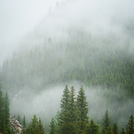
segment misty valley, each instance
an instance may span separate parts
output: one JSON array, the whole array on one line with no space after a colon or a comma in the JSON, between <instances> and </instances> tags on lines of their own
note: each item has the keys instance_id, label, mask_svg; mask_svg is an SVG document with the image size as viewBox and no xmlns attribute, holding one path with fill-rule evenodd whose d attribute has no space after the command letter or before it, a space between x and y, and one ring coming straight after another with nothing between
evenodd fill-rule
<instances>
[{"instance_id":1,"label":"misty valley","mask_svg":"<svg viewBox=\"0 0 134 134\"><path fill-rule=\"evenodd\" d=\"M9 56L5 58L0 66L0 133L7 134L89 134L134 134L134 37L134 23L133 19L127 17L127 13L121 18L110 12L114 11L103 8L106 3L102 7L102 3L94 3L93 0L90 4L94 7L89 7L89 2L86 0L71 1L67 0L60 4L58 3L54 11L49 12L45 18L35 27L33 31L28 33L18 41L16 41L19 47Z\"/></svg>"}]
</instances>

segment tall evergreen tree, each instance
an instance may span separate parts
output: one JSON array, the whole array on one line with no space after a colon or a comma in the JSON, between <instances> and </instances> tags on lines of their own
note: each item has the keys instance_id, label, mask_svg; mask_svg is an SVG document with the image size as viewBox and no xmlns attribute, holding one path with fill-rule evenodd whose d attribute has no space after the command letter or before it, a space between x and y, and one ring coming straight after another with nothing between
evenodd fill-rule
<instances>
[{"instance_id":1,"label":"tall evergreen tree","mask_svg":"<svg viewBox=\"0 0 134 134\"><path fill-rule=\"evenodd\" d=\"M40 118L39 119L38 125L39 133L40 134L45 134L45 130L43 126Z\"/></svg>"},{"instance_id":2,"label":"tall evergreen tree","mask_svg":"<svg viewBox=\"0 0 134 134\"><path fill-rule=\"evenodd\" d=\"M82 85L78 93L77 99L77 103L79 111L78 120L78 126L80 130L79 129L79 134L83 133L84 129L85 129L86 125L89 121L88 120L88 115L87 117L88 111L88 103L86 101L85 90L84 92Z\"/></svg>"},{"instance_id":3,"label":"tall evergreen tree","mask_svg":"<svg viewBox=\"0 0 134 134\"><path fill-rule=\"evenodd\" d=\"M108 128L110 125L110 120L108 112L108 111L107 109L105 115L103 119L102 125L105 126L105 129L108 130Z\"/></svg>"},{"instance_id":4,"label":"tall evergreen tree","mask_svg":"<svg viewBox=\"0 0 134 134\"><path fill-rule=\"evenodd\" d=\"M5 122L6 130L9 131L10 129L10 119L9 121L10 117L10 112L9 103L9 99L7 91L6 91L4 99L4 108Z\"/></svg>"},{"instance_id":5,"label":"tall evergreen tree","mask_svg":"<svg viewBox=\"0 0 134 134\"><path fill-rule=\"evenodd\" d=\"M69 123L69 120L70 122L69 117L69 106L70 100L69 102L70 96L69 90L67 84L63 92L63 94L61 100L60 106L61 110L59 117L59 124L60 132L58 133L65 134L69 134L68 131L69 127L68 129L69 125L68 127Z\"/></svg>"},{"instance_id":6,"label":"tall evergreen tree","mask_svg":"<svg viewBox=\"0 0 134 134\"><path fill-rule=\"evenodd\" d=\"M124 128L122 128L121 134L126 134Z\"/></svg>"},{"instance_id":7,"label":"tall evergreen tree","mask_svg":"<svg viewBox=\"0 0 134 134\"><path fill-rule=\"evenodd\" d=\"M101 134L106 134L106 130L104 125L101 130Z\"/></svg>"},{"instance_id":8,"label":"tall evergreen tree","mask_svg":"<svg viewBox=\"0 0 134 134\"><path fill-rule=\"evenodd\" d=\"M50 130L49 129L50 134L55 134L55 129L54 118L52 118L52 119L49 126Z\"/></svg>"},{"instance_id":9,"label":"tall evergreen tree","mask_svg":"<svg viewBox=\"0 0 134 134\"><path fill-rule=\"evenodd\" d=\"M1 125L2 127L2 118L3 112L4 100L2 95L1 86L1 82L0 85L0 132L2 128Z\"/></svg>"},{"instance_id":10,"label":"tall evergreen tree","mask_svg":"<svg viewBox=\"0 0 134 134\"><path fill-rule=\"evenodd\" d=\"M132 114L129 119L129 121L127 125L126 126L126 134L134 134L134 118Z\"/></svg>"},{"instance_id":11,"label":"tall evergreen tree","mask_svg":"<svg viewBox=\"0 0 134 134\"><path fill-rule=\"evenodd\" d=\"M69 126L70 126L68 130L71 134L76 134L78 130L77 123L78 125L78 120L79 110L77 106L77 104L75 94L75 90L73 86L71 88L70 96L69 111L69 123L70 121Z\"/></svg>"},{"instance_id":12,"label":"tall evergreen tree","mask_svg":"<svg viewBox=\"0 0 134 134\"><path fill-rule=\"evenodd\" d=\"M21 118L19 114L18 113L17 119L21 125Z\"/></svg>"},{"instance_id":13,"label":"tall evergreen tree","mask_svg":"<svg viewBox=\"0 0 134 134\"><path fill-rule=\"evenodd\" d=\"M113 134L118 134L118 128L116 123L114 123L113 130Z\"/></svg>"},{"instance_id":14,"label":"tall evergreen tree","mask_svg":"<svg viewBox=\"0 0 134 134\"><path fill-rule=\"evenodd\" d=\"M114 134L112 130L112 127L110 126L108 126L106 133L107 134Z\"/></svg>"}]
</instances>

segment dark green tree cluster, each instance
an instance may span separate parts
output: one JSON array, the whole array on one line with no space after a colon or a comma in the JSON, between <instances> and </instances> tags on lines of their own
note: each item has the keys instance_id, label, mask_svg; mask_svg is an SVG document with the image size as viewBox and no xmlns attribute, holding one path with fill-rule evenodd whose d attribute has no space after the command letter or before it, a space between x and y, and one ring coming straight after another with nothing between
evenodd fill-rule
<instances>
[{"instance_id":1,"label":"dark green tree cluster","mask_svg":"<svg viewBox=\"0 0 134 134\"><path fill-rule=\"evenodd\" d=\"M9 103L9 99L7 91L6 92L4 97L3 97L1 89L1 82L0 85L0 132L4 133L5 134L13 134L14 133L12 129L10 127L10 112Z\"/></svg>"},{"instance_id":2,"label":"dark green tree cluster","mask_svg":"<svg viewBox=\"0 0 134 134\"><path fill-rule=\"evenodd\" d=\"M23 134L45 134L45 131L40 118L39 117L39 122L38 119L35 114L32 120L29 124L28 128L27 128L23 130Z\"/></svg>"},{"instance_id":3,"label":"dark green tree cluster","mask_svg":"<svg viewBox=\"0 0 134 134\"><path fill-rule=\"evenodd\" d=\"M52 121L50 123L50 134L54 134L58 133L65 134L83 134L87 131L88 127L90 130L90 126L92 129L92 124L95 125L93 119L89 124L87 113L88 115L88 108L86 100L85 91L84 92L82 85L78 93L78 95L76 99L75 90L73 86L72 85L71 90L69 90L67 84L64 90L63 93L61 100L60 106L61 110L60 110L58 118L57 117L56 122L58 122L58 124L55 124L55 122L53 118L52 117ZM95 131L99 132L99 127L98 128L97 126ZM57 127L58 127L58 129L54 129ZM92 122L93 120L93 124Z\"/></svg>"},{"instance_id":4,"label":"dark green tree cluster","mask_svg":"<svg viewBox=\"0 0 134 134\"><path fill-rule=\"evenodd\" d=\"M108 110L107 109L100 125L96 124L95 125L93 118L89 123L89 119L87 115L88 114L88 110L85 93L82 86L81 87L78 93L77 99L75 96L75 91L73 85L69 91L67 84L64 90L62 97L60 106L61 110L57 113L56 118L52 118L52 119L49 126L50 130L50 134L91 134L119 134L117 123L114 123L112 127L111 122L111 120L109 116ZM134 134L134 119L133 115L131 115L128 123L126 126L126 130L125 131L123 127L121 133L122 134Z\"/></svg>"}]
</instances>

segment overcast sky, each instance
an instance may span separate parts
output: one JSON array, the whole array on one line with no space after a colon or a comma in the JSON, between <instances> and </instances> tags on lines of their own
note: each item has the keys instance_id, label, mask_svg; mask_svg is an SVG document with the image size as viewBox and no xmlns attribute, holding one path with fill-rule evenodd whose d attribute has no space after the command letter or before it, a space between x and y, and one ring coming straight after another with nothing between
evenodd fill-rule
<instances>
[{"instance_id":1,"label":"overcast sky","mask_svg":"<svg viewBox=\"0 0 134 134\"><path fill-rule=\"evenodd\" d=\"M56 2L59 1L64 1L62 0L0 0L0 63L2 62L4 57L9 53L9 51L8 47L11 46L12 42L20 37L24 35L28 32L33 30L36 25L47 15L49 9L51 6L51 9L55 8Z\"/></svg>"}]
</instances>

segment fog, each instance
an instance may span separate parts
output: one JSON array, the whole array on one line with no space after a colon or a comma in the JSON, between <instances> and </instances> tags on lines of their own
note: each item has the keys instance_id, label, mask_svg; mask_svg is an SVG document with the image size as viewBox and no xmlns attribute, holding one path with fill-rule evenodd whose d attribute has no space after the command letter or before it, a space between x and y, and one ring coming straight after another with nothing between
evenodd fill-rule
<instances>
[{"instance_id":1,"label":"fog","mask_svg":"<svg viewBox=\"0 0 134 134\"><path fill-rule=\"evenodd\" d=\"M0 63L2 67L2 84L4 90L8 89L11 102L11 114L20 114L21 116L26 115L26 118L31 119L35 113L38 117L42 117L45 123L45 120L50 121L51 118L55 116L57 111L58 111L63 90L66 84L68 84L70 88L73 84L77 93L82 83L86 92L87 100L89 103L89 119L93 118L99 123L98 119L102 118L106 110L108 109L112 120L117 121L121 126L125 124L130 114L134 112L134 109L128 109L133 105L133 100L129 99L127 101L127 93L120 88L109 91L100 85L97 85L92 87L83 84L85 79L83 78L79 81L75 81L75 75L73 80L68 80L66 76L76 71L79 72L80 68L84 70L89 69L92 72L90 68L94 68L92 64L89 68L87 66L87 62L81 59L88 57L87 60L92 61L90 58L90 48L94 50L91 58L95 61L95 67L99 66L105 56L110 60L109 51L107 48L107 43L113 51L118 53L119 48L123 49L129 56L133 57L134 43L134 7L133 9L134 1L132 0L111 0L64 0L66 1L58 0L51 0L47 1L39 0L25 0L21 1L13 0L10 1L6 0L0 2ZM107 103L106 97L111 95L110 101L112 102ZM120 115L113 115L117 109ZM76 46L80 46L74 52ZM63 76L64 80L60 80L61 76ZM82 60L82 65L78 62ZM69 68L73 68L71 73ZM121 100L122 95L125 99ZM121 118L125 116L125 120ZM123 106L124 100L125 100L125 104ZM75 57L73 54L75 52ZM84 71L80 73L83 74Z\"/></svg>"}]
</instances>

